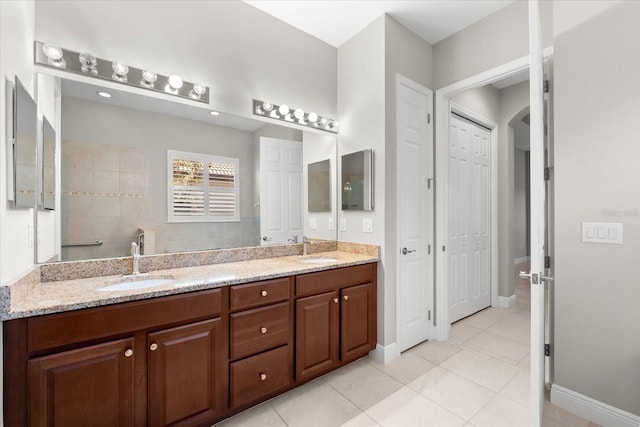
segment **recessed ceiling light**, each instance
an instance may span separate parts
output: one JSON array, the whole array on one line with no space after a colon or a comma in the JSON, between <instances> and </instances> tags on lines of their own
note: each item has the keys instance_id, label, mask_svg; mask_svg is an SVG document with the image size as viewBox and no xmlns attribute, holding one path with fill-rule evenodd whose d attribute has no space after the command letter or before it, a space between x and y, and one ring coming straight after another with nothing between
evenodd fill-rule
<instances>
[{"instance_id":1,"label":"recessed ceiling light","mask_svg":"<svg viewBox=\"0 0 640 427\"><path fill-rule=\"evenodd\" d=\"M210 111L209 114L211 114L213 116L218 116L221 114L217 111Z\"/></svg>"},{"instance_id":2,"label":"recessed ceiling light","mask_svg":"<svg viewBox=\"0 0 640 427\"><path fill-rule=\"evenodd\" d=\"M97 94L102 97L106 98L110 98L113 96L109 93L104 91L98 91Z\"/></svg>"}]
</instances>

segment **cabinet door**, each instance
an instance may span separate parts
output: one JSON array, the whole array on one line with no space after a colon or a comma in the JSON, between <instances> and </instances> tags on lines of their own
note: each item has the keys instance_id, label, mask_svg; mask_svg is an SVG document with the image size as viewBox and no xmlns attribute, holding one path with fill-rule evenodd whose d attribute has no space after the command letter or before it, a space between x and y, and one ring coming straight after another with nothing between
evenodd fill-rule
<instances>
[{"instance_id":1,"label":"cabinet door","mask_svg":"<svg viewBox=\"0 0 640 427\"><path fill-rule=\"evenodd\" d=\"M222 320L217 318L148 334L148 425L156 426L177 425L190 425L210 420L221 414L222 408L222 390L224 385L222 359Z\"/></svg>"},{"instance_id":2,"label":"cabinet door","mask_svg":"<svg viewBox=\"0 0 640 427\"><path fill-rule=\"evenodd\" d=\"M333 291L309 297L296 299L296 379L300 380L309 377L314 377L329 370L337 364L338 360L339 320L339 301L337 292Z\"/></svg>"},{"instance_id":3,"label":"cabinet door","mask_svg":"<svg viewBox=\"0 0 640 427\"><path fill-rule=\"evenodd\" d=\"M84 425L99 426L134 426L134 374L134 358L133 339L123 339L102 344L64 352L33 359L28 362L29 380L29 414L31 426L80 426Z\"/></svg>"},{"instance_id":4,"label":"cabinet door","mask_svg":"<svg viewBox=\"0 0 640 427\"><path fill-rule=\"evenodd\" d=\"M370 283L342 289L341 294L342 303L341 310L341 361L347 361L352 360L365 355L376 347L376 298L374 285Z\"/></svg>"}]
</instances>

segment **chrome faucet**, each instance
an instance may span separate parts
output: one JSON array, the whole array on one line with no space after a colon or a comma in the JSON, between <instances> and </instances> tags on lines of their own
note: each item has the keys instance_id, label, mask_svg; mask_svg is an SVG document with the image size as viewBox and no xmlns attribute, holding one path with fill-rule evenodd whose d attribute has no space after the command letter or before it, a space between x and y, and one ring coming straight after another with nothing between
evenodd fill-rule
<instances>
[{"instance_id":1,"label":"chrome faucet","mask_svg":"<svg viewBox=\"0 0 640 427\"><path fill-rule=\"evenodd\" d=\"M135 242L131 242L131 246L132 266L132 273L130 274L135 275L140 274L139 267L140 253L138 244Z\"/></svg>"},{"instance_id":2,"label":"chrome faucet","mask_svg":"<svg viewBox=\"0 0 640 427\"><path fill-rule=\"evenodd\" d=\"M312 244L312 243L308 238L307 236L303 236L303 256L307 256L308 254L308 246Z\"/></svg>"}]
</instances>

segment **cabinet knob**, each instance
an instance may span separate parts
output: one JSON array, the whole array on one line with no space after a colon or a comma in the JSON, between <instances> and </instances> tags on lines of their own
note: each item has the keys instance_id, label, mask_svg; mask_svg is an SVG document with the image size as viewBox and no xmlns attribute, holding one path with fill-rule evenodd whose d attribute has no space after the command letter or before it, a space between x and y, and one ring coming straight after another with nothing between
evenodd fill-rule
<instances>
[{"instance_id":1,"label":"cabinet knob","mask_svg":"<svg viewBox=\"0 0 640 427\"><path fill-rule=\"evenodd\" d=\"M264 334L267 332L267 328L266 327L262 327L260 330L261 333Z\"/></svg>"},{"instance_id":2,"label":"cabinet knob","mask_svg":"<svg viewBox=\"0 0 640 427\"><path fill-rule=\"evenodd\" d=\"M333 299L334 303L338 303L339 299L337 297Z\"/></svg>"},{"instance_id":3,"label":"cabinet knob","mask_svg":"<svg viewBox=\"0 0 640 427\"><path fill-rule=\"evenodd\" d=\"M260 379L261 381L265 381L267 379L267 375L264 373L260 373Z\"/></svg>"},{"instance_id":4,"label":"cabinet knob","mask_svg":"<svg viewBox=\"0 0 640 427\"><path fill-rule=\"evenodd\" d=\"M268 293L267 292L266 290L262 290L261 292L261 296L266 297Z\"/></svg>"},{"instance_id":5,"label":"cabinet knob","mask_svg":"<svg viewBox=\"0 0 640 427\"><path fill-rule=\"evenodd\" d=\"M349 299L349 296L348 295L344 295L344 299L345 301Z\"/></svg>"},{"instance_id":6,"label":"cabinet knob","mask_svg":"<svg viewBox=\"0 0 640 427\"><path fill-rule=\"evenodd\" d=\"M132 356L133 354L133 350L131 349L127 349L124 353L125 357L127 357L127 358Z\"/></svg>"},{"instance_id":7,"label":"cabinet knob","mask_svg":"<svg viewBox=\"0 0 640 427\"><path fill-rule=\"evenodd\" d=\"M150 350L153 351L157 350L158 346L156 343L152 343L150 346Z\"/></svg>"}]
</instances>

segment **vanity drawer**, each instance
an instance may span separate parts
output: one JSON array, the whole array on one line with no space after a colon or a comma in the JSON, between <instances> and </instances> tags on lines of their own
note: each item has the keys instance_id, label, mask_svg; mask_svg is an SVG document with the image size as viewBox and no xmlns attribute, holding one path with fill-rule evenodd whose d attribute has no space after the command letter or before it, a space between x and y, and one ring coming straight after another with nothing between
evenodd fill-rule
<instances>
[{"instance_id":1,"label":"vanity drawer","mask_svg":"<svg viewBox=\"0 0 640 427\"><path fill-rule=\"evenodd\" d=\"M289 299L290 278L277 279L233 286L230 289L230 311L246 309L281 301Z\"/></svg>"},{"instance_id":2,"label":"vanity drawer","mask_svg":"<svg viewBox=\"0 0 640 427\"><path fill-rule=\"evenodd\" d=\"M313 295L337 289L346 286L350 286L368 283L373 283L376 271L376 263L365 264L305 274L296 276L296 297Z\"/></svg>"},{"instance_id":3,"label":"vanity drawer","mask_svg":"<svg viewBox=\"0 0 640 427\"><path fill-rule=\"evenodd\" d=\"M244 357L281 345L288 343L290 328L290 306L288 302L284 302L264 307L258 308L233 314L230 315L230 359L236 359Z\"/></svg>"},{"instance_id":4,"label":"vanity drawer","mask_svg":"<svg viewBox=\"0 0 640 427\"><path fill-rule=\"evenodd\" d=\"M288 359L289 347L285 346L239 361L230 364L230 404L233 409L282 389L288 387L291 376L291 365Z\"/></svg>"},{"instance_id":5,"label":"vanity drawer","mask_svg":"<svg viewBox=\"0 0 640 427\"><path fill-rule=\"evenodd\" d=\"M224 288L216 289L126 303L116 304L44 316L28 318L28 351L33 352L119 335L133 331L216 316L221 313Z\"/></svg>"}]
</instances>

